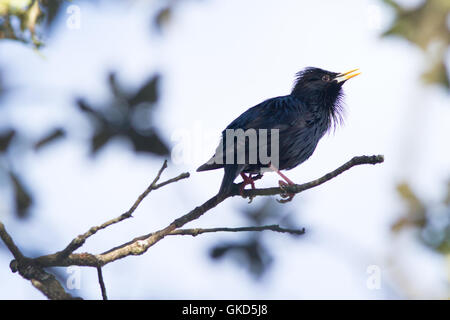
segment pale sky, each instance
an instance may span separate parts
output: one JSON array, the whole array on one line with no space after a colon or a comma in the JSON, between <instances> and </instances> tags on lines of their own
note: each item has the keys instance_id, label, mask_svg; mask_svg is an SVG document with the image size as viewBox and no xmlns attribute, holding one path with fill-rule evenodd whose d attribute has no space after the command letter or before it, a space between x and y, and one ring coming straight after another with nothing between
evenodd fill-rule
<instances>
[{"instance_id":1,"label":"pale sky","mask_svg":"<svg viewBox=\"0 0 450 320\"><path fill-rule=\"evenodd\" d=\"M105 1L100 5L81 3L81 30L66 28L64 14L40 55L19 43L4 41L0 42L0 66L12 91L5 103L10 111L1 110L0 124L14 123L30 136L39 136L51 125L65 125L69 131L69 140L34 154L26 154L15 167L21 168L37 198L30 220L16 221L6 205L0 206L0 217L20 248L45 254L60 250L75 236L127 210L154 177L164 159L132 153L129 145L119 142L109 143L94 160L89 159L85 141L90 135L88 123L72 103L74 97L82 95L94 104L103 102L110 96L104 80L109 70L116 70L120 80L131 88L138 87L155 69L163 72L163 90L157 120L165 138L183 152L184 157L169 164L164 179L186 171L192 172L190 178L151 193L135 213L135 217L101 232L89 239L82 250L97 253L164 226L217 193L223 171L196 173L195 169L212 155L222 129L246 109L268 98L289 93L296 72L308 66L315 66L337 72L360 68L363 74L345 83L346 125L323 138L310 160L285 174L297 183L308 182L336 168L356 155L384 154L385 164L354 168L326 184L297 196L286 206L292 211L299 228L306 227L306 235L299 238L267 232L264 239L276 259L271 269L259 283L231 261L214 262L209 259L207 250L220 240L232 240L248 236L244 234L210 234L192 238L168 237L142 256L126 258L108 265L103 270L109 298L226 299L371 299L404 297L397 289L409 284L414 297L445 297L445 263L441 257L415 244L412 233L393 238L388 228L406 209L395 192L395 184L405 180L430 203L441 199L450 173L450 153L445 141L450 134L448 98L442 89L424 87L418 78L426 63L420 50L398 39L380 39L379 34L390 24L392 13L378 1L360 0L334 1L211 0L207 1L189 1L179 6L162 38L151 32L150 8L147 1L113 3ZM0 283L0 299L39 299L44 298L30 283L9 271L10 253L2 249L0 253ZM188 226L242 226L247 222L238 211L248 205L246 200L235 196ZM81 289L68 292L92 299L100 298L95 269L81 269ZM367 268L375 264L381 271L381 290L369 290ZM278 179L275 174L268 174L256 185L262 187L276 186Z\"/></svg>"}]
</instances>

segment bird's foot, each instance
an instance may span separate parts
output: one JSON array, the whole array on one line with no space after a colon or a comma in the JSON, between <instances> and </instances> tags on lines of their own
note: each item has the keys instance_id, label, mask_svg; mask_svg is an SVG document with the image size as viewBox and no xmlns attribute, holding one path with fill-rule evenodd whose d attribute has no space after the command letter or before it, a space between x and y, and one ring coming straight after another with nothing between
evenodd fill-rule
<instances>
[{"instance_id":1,"label":"bird's foot","mask_svg":"<svg viewBox=\"0 0 450 320\"><path fill-rule=\"evenodd\" d=\"M245 186L247 185L251 185L252 189L255 189L255 180L257 180L261 178L262 176L261 174L257 174L254 176L253 177L250 173L248 177L245 173L241 172L241 174L240 174L243 179L243 181L239 189L240 193L241 196L245 198L244 194L243 194ZM249 196L249 203L251 203L254 197L255 196Z\"/></svg>"},{"instance_id":2,"label":"bird's foot","mask_svg":"<svg viewBox=\"0 0 450 320\"><path fill-rule=\"evenodd\" d=\"M284 199L278 199L276 200L280 203L286 203L292 201L295 195L295 193L289 193L285 192L280 194L280 196ZM279 187L283 190L285 191L286 187L294 184L290 179L288 183L279 179Z\"/></svg>"},{"instance_id":3,"label":"bird's foot","mask_svg":"<svg viewBox=\"0 0 450 320\"><path fill-rule=\"evenodd\" d=\"M278 202L282 203L291 202L295 195L295 193L290 193L286 192L286 187L291 185L295 185L295 183L282 173L281 174L280 170L271 164L269 165L270 169L272 170L282 177L285 180L279 180L279 186L284 192L279 195L284 199L277 199Z\"/></svg>"}]
</instances>

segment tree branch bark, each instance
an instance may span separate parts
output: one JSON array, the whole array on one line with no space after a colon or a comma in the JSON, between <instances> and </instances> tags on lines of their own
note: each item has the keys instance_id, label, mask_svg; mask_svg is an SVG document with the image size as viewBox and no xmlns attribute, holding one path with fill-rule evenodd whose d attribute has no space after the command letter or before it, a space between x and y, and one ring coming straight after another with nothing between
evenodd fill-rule
<instances>
[{"instance_id":1,"label":"tree branch bark","mask_svg":"<svg viewBox=\"0 0 450 320\"><path fill-rule=\"evenodd\" d=\"M69 245L64 249L57 253L56 259L61 260L65 258L73 252L82 246L89 237L93 235L99 231L124 220L131 217L134 212L147 195L152 191L160 188L171 183L190 177L189 173L183 173L176 177L168 180L157 185L162 173L167 167L167 160L165 160L161 168L152 182L146 190L139 196L130 209L126 212L115 218L105 222L98 226L92 227L86 232L73 239Z\"/></svg>"},{"instance_id":2,"label":"tree branch bark","mask_svg":"<svg viewBox=\"0 0 450 320\"><path fill-rule=\"evenodd\" d=\"M44 256L34 259L39 263L46 266L65 266L74 265L95 267L104 265L131 255L140 255L144 253L151 247L168 235L190 222L199 218L204 214L228 198L239 195L239 185L235 184L230 194L220 196L216 195L204 203L174 221L164 228L155 232L135 238L128 242L100 254L94 255L86 253L78 254L72 254L63 260L55 259L55 255ZM355 166L365 164L376 164L384 162L384 157L380 155L376 156L361 156L352 158L352 159L333 171L315 180L303 184L290 186L285 188L271 188L244 190L244 196L265 196L282 194L286 192L293 193L299 193L322 184L332 179Z\"/></svg>"},{"instance_id":3,"label":"tree branch bark","mask_svg":"<svg viewBox=\"0 0 450 320\"><path fill-rule=\"evenodd\" d=\"M101 290L103 300L108 300L107 296L106 289L103 278L102 269L101 267L97 267L97 271L99 283Z\"/></svg>"},{"instance_id":4,"label":"tree branch bark","mask_svg":"<svg viewBox=\"0 0 450 320\"><path fill-rule=\"evenodd\" d=\"M6 230L3 223L0 220L0 237L13 255L15 259L11 261L10 266L12 273L18 272L24 278L31 281L33 286L44 294L47 298L52 300L71 299L80 299L75 297L74 297L65 291L63 287L53 275L46 272L31 259L24 256L18 248Z\"/></svg>"},{"instance_id":5,"label":"tree branch bark","mask_svg":"<svg viewBox=\"0 0 450 320\"><path fill-rule=\"evenodd\" d=\"M206 233L221 232L258 232L268 230L276 232L285 233L289 233L295 235L301 235L305 233L305 228L299 229L292 229L280 227L279 225L264 225L266 226L242 227L230 228L226 227L208 228L200 228L184 229L180 229L172 231L169 235L186 235L195 236Z\"/></svg>"},{"instance_id":6,"label":"tree branch bark","mask_svg":"<svg viewBox=\"0 0 450 320\"><path fill-rule=\"evenodd\" d=\"M151 247L168 235L189 235L194 236L205 233L222 232L262 231L268 230L299 235L305 233L304 229L297 230L283 228L277 225L231 228L222 227L214 228L179 229L185 225L197 219L228 198L240 195L239 188L240 184L235 184L229 195L214 196L201 205L196 207L184 215L174 220L163 229L135 238L128 242L113 248L101 254L77 253L72 253L82 246L87 239L98 231L106 228L111 225L129 218L146 196L152 191L166 185L189 177L189 173L185 173L161 183L157 184L163 171L168 166L166 161L162 167L151 184L138 198L129 210L118 217L108 221L99 226L93 227L83 234L72 240L70 244L63 250L56 253L31 259L23 256L0 222L0 234L1 238L15 258L10 265L16 264L21 267L33 265L36 270L43 272L42 268L46 267L74 265L96 267L98 271L100 285L102 289L102 296L106 298L106 292L101 271L101 267L107 264L131 255L140 255L144 253ZM334 178L353 167L358 165L383 163L384 158L381 154L374 156L363 156L355 157L333 171L321 177L310 182L283 187L244 190L243 197L282 195L288 193L296 194L318 186ZM49 298L72 298L52 276L47 274L43 276L47 281L50 277L51 284L43 282L41 277L40 281L26 276L22 270L21 275L28 279Z\"/></svg>"}]
</instances>

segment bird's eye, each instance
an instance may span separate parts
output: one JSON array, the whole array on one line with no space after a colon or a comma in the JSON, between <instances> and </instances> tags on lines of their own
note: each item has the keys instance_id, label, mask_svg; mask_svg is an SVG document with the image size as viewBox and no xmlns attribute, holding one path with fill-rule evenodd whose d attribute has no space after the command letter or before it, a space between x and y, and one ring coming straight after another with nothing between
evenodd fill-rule
<instances>
[{"instance_id":1,"label":"bird's eye","mask_svg":"<svg viewBox=\"0 0 450 320\"><path fill-rule=\"evenodd\" d=\"M329 75L325 75L322 77L322 81L329 82L330 80L330 76Z\"/></svg>"}]
</instances>

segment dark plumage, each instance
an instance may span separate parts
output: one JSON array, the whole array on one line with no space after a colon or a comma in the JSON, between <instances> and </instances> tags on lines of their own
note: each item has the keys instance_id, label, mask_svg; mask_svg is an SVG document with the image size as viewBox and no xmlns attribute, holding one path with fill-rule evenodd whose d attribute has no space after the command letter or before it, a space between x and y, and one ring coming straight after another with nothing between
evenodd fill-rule
<instances>
[{"instance_id":1,"label":"dark plumage","mask_svg":"<svg viewBox=\"0 0 450 320\"><path fill-rule=\"evenodd\" d=\"M290 94L269 99L249 109L228 125L226 129L269 129L279 129L279 168L271 168L278 172L289 184L293 183L277 170L288 170L297 166L309 158L313 153L319 141L328 130L340 122L342 115L341 99L343 95L342 86L345 81L357 75L354 70L340 74L316 68L309 67L297 74L296 81ZM244 173L260 173L261 169L270 167L261 163L258 158L257 163L250 164L248 160L249 146L246 142L245 149L247 154L245 163L241 164L225 164L225 156L222 160L224 164L207 162L196 170L201 171L224 168L225 172L219 193L224 195L229 193L236 177L240 174L245 179L242 188L247 184L251 184L254 188L251 177L247 177ZM222 142L226 140L225 129L222 134ZM270 134L267 140L268 150L270 150ZM236 141L233 141L234 148L236 151ZM281 181L280 184L287 184Z\"/></svg>"}]
</instances>

